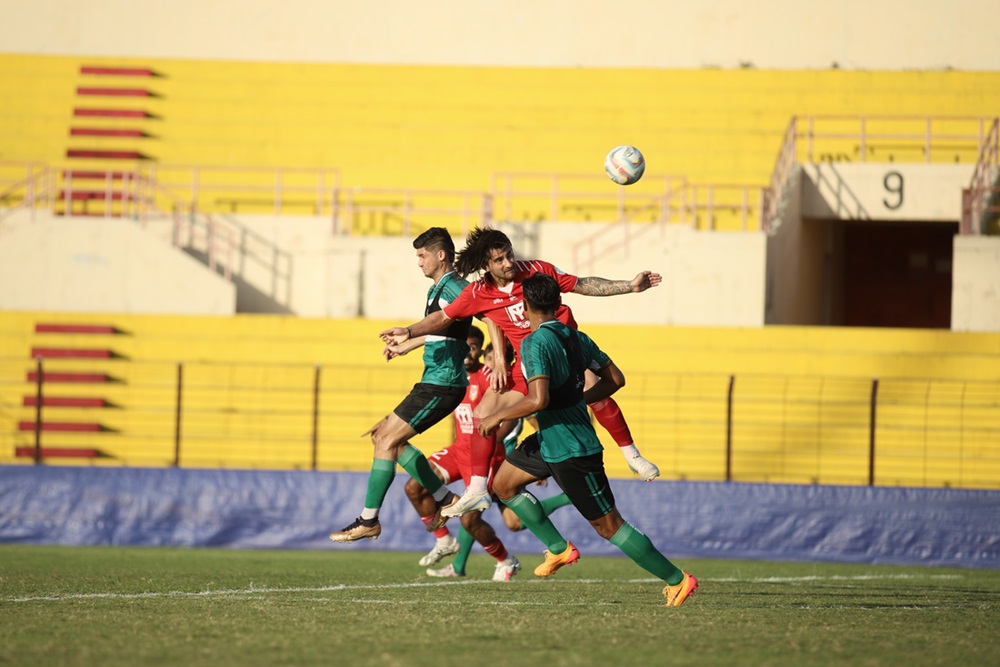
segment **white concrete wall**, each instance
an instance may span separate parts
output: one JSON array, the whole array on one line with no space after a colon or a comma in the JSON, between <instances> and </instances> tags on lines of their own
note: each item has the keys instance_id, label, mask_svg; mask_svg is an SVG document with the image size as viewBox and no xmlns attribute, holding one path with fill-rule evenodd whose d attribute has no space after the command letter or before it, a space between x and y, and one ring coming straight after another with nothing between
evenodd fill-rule
<instances>
[{"instance_id":1,"label":"white concrete wall","mask_svg":"<svg viewBox=\"0 0 1000 667\"><path fill-rule=\"evenodd\" d=\"M226 282L168 242L173 232L169 222L153 223L146 230L130 222L113 219L42 219L5 225L0 231L0 308L141 313L232 313L238 299L242 311L288 313L306 317L366 317L410 322L422 317L422 302L430 283L419 271L411 238L348 238L333 236L325 218L230 216L227 223L236 242L231 254L220 248L219 263L230 262L235 285ZM568 272L628 280L644 269L662 273L665 284L644 294L601 299L567 295L567 300L582 322L603 323L757 326L763 324L765 235L755 232L701 232L678 226L641 225L632 227L547 223L532 226L504 225L522 258L542 257ZM573 258L573 245L602 227L611 230L598 237L603 250L593 263L577 267ZM203 255L204 237L194 236L189 247ZM188 245L187 231L181 231L181 242Z\"/></svg>"},{"instance_id":2,"label":"white concrete wall","mask_svg":"<svg viewBox=\"0 0 1000 667\"><path fill-rule=\"evenodd\" d=\"M953 253L952 327L953 331L1000 332L1000 237L970 236L959 236L955 238Z\"/></svg>"},{"instance_id":3,"label":"white concrete wall","mask_svg":"<svg viewBox=\"0 0 1000 667\"><path fill-rule=\"evenodd\" d=\"M84 312L119 312L123 313L231 315L235 312L235 286L196 261L135 224L124 220L43 218L31 222L7 223L0 234L0 309Z\"/></svg>"},{"instance_id":4,"label":"white concrete wall","mask_svg":"<svg viewBox=\"0 0 1000 667\"><path fill-rule=\"evenodd\" d=\"M805 178L802 183L802 216L811 219L863 219L917 221L959 221L962 213L962 189L969 184L974 168L971 164L946 165L909 163L820 163L802 165Z\"/></svg>"},{"instance_id":5,"label":"white concrete wall","mask_svg":"<svg viewBox=\"0 0 1000 667\"><path fill-rule=\"evenodd\" d=\"M767 241L767 276L765 320L768 324L822 325L824 317L822 300L824 239L822 226L814 221L803 220L803 193L807 179L802 168L797 167L790 177L780 209L781 219L772 222L772 232Z\"/></svg>"},{"instance_id":6,"label":"white concrete wall","mask_svg":"<svg viewBox=\"0 0 1000 667\"><path fill-rule=\"evenodd\" d=\"M315 62L594 67L731 68L746 66L773 69L923 69L1000 70L1000 54L995 37L1000 11L997 0L845 0L813 4L799 0L706 0L691 2L648 0L610 3L605 0L383 0L377 3L336 0L177 0L162 2L113 0L4 2L2 52L18 53Z\"/></svg>"}]
</instances>

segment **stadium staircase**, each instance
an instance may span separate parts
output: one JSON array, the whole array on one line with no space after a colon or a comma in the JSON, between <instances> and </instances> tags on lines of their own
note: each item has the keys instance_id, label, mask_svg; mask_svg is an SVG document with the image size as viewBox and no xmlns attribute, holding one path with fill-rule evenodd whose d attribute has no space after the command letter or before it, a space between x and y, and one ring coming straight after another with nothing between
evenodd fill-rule
<instances>
[{"instance_id":1,"label":"stadium staircase","mask_svg":"<svg viewBox=\"0 0 1000 667\"><path fill-rule=\"evenodd\" d=\"M113 325L42 323L35 323L30 356L36 363L35 369L27 372L25 379L36 388L35 393L22 396L23 417L18 423L18 429L22 434L35 433L34 445L20 444L15 449L16 458L33 458L37 461L48 459L93 459L107 456L100 446L100 435L112 432L101 420L100 411L117 407L103 396L102 388L115 379L102 365L103 361L122 358L109 341L123 333ZM41 432L46 433L44 446L39 445ZM54 394L46 394L50 387Z\"/></svg>"},{"instance_id":2,"label":"stadium staircase","mask_svg":"<svg viewBox=\"0 0 1000 667\"><path fill-rule=\"evenodd\" d=\"M137 190L130 186L130 169L110 165L142 162L150 159L141 144L154 137L144 127L153 116L147 109L135 107L136 102L159 96L149 85L156 74L152 68L81 65L73 113L73 123L69 130L70 137L82 137L92 144L84 147L68 146L64 155L74 166L61 172L63 184L56 197L64 205L57 210L58 214L114 216L127 215ZM101 204L99 211L90 207L91 201ZM99 100L99 106L91 106L93 100Z\"/></svg>"}]
</instances>

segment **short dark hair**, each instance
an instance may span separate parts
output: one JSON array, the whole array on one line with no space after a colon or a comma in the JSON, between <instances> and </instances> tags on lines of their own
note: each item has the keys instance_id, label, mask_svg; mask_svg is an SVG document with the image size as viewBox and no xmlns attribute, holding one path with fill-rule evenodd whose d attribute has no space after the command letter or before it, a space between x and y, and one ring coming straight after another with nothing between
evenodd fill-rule
<instances>
[{"instance_id":1,"label":"short dark hair","mask_svg":"<svg viewBox=\"0 0 1000 667\"><path fill-rule=\"evenodd\" d=\"M454 243L447 229L442 227L431 227L422 233L414 239L413 244L414 249L426 248L428 251L435 252L439 250L444 250L449 263L453 263L455 258L455 248Z\"/></svg>"},{"instance_id":2,"label":"short dark hair","mask_svg":"<svg viewBox=\"0 0 1000 667\"><path fill-rule=\"evenodd\" d=\"M554 278L546 274L536 273L524 280L522 284L523 294L525 302L536 312L554 313L561 303L561 292L558 284Z\"/></svg>"},{"instance_id":3,"label":"short dark hair","mask_svg":"<svg viewBox=\"0 0 1000 667\"><path fill-rule=\"evenodd\" d=\"M470 326L469 332L467 338L476 340L481 347L485 340L484 334L482 330L475 326Z\"/></svg>"}]
</instances>

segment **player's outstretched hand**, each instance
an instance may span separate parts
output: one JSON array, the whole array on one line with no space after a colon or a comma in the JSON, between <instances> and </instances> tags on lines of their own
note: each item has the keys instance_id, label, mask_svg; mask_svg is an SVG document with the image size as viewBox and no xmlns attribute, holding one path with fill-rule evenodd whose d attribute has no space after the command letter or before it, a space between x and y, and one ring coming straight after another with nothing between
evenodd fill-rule
<instances>
[{"instance_id":1,"label":"player's outstretched hand","mask_svg":"<svg viewBox=\"0 0 1000 667\"><path fill-rule=\"evenodd\" d=\"M632 290L633 293L642 292L658 285L662 282L662 275L649 271L640 272L631 282Z\"/></svg>"},{"instance_id":2,"label":"player's outstretched hand","mask_svg":"<svg viewBox=\"0 0 1000 667\"><path fill-rule=\"evenodd\" d=\"M409 330L404 327L394 327L380 332L379 336L383 342L389 345L397 345L406 341L409 337Z\"/></svg>"},{"instance_id":3,"label":"player's outstretched hand","mask_svg":"<svg viewBox=\"0 0 1000 667\"><path fill-rule=\"evenodd\" d=\"M387 362L394 358L405 355L408 351L403 349L400 345L392 344L387 344L384 348L382 353Z\"/></svg>"}]
</instances>

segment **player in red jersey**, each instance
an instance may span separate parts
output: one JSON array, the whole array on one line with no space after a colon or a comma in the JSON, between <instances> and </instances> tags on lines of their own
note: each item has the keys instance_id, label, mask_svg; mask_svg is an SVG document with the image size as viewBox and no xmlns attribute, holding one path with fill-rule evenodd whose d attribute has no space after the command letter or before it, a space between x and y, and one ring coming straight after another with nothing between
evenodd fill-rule
<instances>
[{"instance_id":1,"label":"player in red jersey","mask_svg":"<svg viewBox=\"0 0 1000 667\"><path fill-rule=\"evenodd\" d=\"M519 353L521 341L530 333L530 325L525 314L521 282L537 272L553 276L562 291L591 296L609 296L642 292L658 285L662 279L658 273L643 271L630 281L576 276L564 273L550 263L538 260L518 262L508 237L498 230L476 228L470 234L465 247L456 258L456 271L463 277L481 271L483 277L465 287L459 296L441 310L408 327L397 327L381 332L383 340L397 342L443 329L453 320L471 316L484 316L489 320L491 339L498 328ZM458 516L471 511L486 509L492 504L485 484L489 458L495 444L495 436L474 437L472 443L472 476L465 494L456 502L443 508L440 513L445 516ZM617 403L611 399L605 399L590 406L599 422L612 435L633 471L646 482L660 475L658 468L639 454ZM519 362L514 367L512 392L501 393L506 375L500 355L495 355L493 386L499 391L489 393L475 410L475 419L516 403L528 391ZM557 319L575 328L571 310L563 303L556 313ZM597 380L592 373L587 373L588 386Z\"/></svg>"},{"instance_id":2,"label":"player in red jersey","mask_svg":"<svg viewBox=\"0 0 1000 667\"><path fill-rule=\"evenodd\" d=\"M456 438L451 445L427 457L428 461L445 485L462 478L468 484L470 473L469 459L470 453L469 440L474 431L473 410L490 388L490 369L481 363L484 339L483 331L473 326L470 330L467 341L470 350L465 360L469 383L464 399L454 412ZM491 525L482 519L481 513L473 512L462 516L462 526L471 538L465 548L470 548L472 539L479 543L497 562L493 577L494 581L509 581L520 571L521 565L517 558L509 553ZM415 477L406 482L405 491L411 503L425 525L430 531L437 509L437 502ZM418 562L423 566L434 565L442 559L460 551L459 540L452 536L445 526L433 530L437 541L433 549ZM397 345L391 345L386 348L388 358L403 355L423 344L422 338L418 337ZM502 443L503 427L501 427L501 438L491 456L487 488L491 487L492 475L505 459L505 450ZM468 555L467 549L459 568L449 567L449 573L437 570L427 572L433 576L464 576L464 562Z\"/></svg>"}]
</instances>

